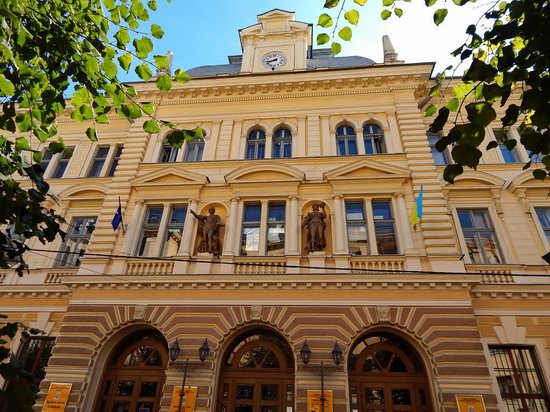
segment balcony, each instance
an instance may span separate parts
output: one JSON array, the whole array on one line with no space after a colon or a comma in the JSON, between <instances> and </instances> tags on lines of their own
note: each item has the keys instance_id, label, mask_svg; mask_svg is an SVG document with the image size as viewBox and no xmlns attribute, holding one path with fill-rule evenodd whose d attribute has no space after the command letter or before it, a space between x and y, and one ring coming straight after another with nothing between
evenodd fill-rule
<instances>
[{"instance_id":1,"label":"balcony","mask_svg":"<svg viewBox=\"0 0 550 412\"><path fill-rule=\"evenodd\" d=\"M157 260L131 260L126 263L126 267L125 274L128 275L139 275L137 276L149 275L153 276L158 275L170 275L173 273L174 263L173 261Z\"/></svg>"},{"instance_id":2,"label":"balcony","mask_svg":"<svg viewBox=\"0 0 550 412\"><path fill-rule=\"evenodd\" d=\"M349 266L355 273L364 271L366 272L374 270L377 271L400 271L405 270L405 257L397 255L389 256L388 255L384 256L374 255L376 256L356 256L350 257Z\"/></svg>"},{"instance_id":3,"label":"balcony","mask_svg":"<svg viewBox=\"0 0 550 412\"><path fill-rule=\"evenodd\" d=\"M286 274L286 258L282 257L278 258L272 257L248 257L246 258L240 257L235 259L234 274Z\"/></svg>"}]
</instances>

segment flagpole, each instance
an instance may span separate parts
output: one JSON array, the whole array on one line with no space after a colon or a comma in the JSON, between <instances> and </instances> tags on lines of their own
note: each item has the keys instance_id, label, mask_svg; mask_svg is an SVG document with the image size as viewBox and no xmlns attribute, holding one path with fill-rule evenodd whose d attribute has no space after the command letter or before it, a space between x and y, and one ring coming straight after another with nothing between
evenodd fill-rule
<instances>
[{"instance_id":1,"label":"flagpole","mask_svg":"<svg viewBox=\"0 0 550 412\"><path fill-rule=\"evenodd\" d=\"M120 196L118 197L119 205L120 214L122 229L123 235L124 237L126 233L125 226L123 219L121 204L121 201Z\"/></svg>"}]
</instances>

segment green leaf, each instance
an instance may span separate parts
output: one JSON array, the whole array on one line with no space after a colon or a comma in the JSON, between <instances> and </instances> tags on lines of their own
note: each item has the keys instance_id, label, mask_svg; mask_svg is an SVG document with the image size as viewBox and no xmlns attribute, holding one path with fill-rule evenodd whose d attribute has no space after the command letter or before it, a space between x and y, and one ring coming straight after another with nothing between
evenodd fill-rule
<instances>
[{"instance_id":1,"label":"green leaf","mask_svg":"<svg viewBox=\"0 0 550 412\"><path fill-rule=\"evenodd\" d=\"M437 108L434 104L431 104L425 109L424 113L424 117L428 117L432 116L437 112Z\"/></svg>"},{"instance_id":2,"label":"green leaf","mask_svg":"<svg viewBox=\"0 0 550 412\"><path fill-rule=\"evenodd\" d=\"M158 7L157 8L157 4L156 0L149 0L147 4L150 9L154 11L156 11Z\"/></svg>"},{"instance_id":3,"label":"green leaf","mask_svg":"<svg viewBox=\"0 0 550 412\"><path fill-rule=\"evenodd\" d=\"M163 35L164 37L164 32L162 28L158 25L156 24L152 24L151 27L151 32L152 36L158 39L162 39Z\"/></svg>"},{"instance_id":4,"label":"green leaf","mask_svg":"<svg viewBox=\"0 0 550 412\"><path fill-rule=\"evenodd\" d=\"M489 144L487 144L486 149L486 150L490 150L495 148L498 147L498 143L494 140L490 141Z\"/></svg>"},{"instance_id":5,"label":"green leaf","mask_svg":"<svg viewBox=\"0 0 550 412\"><path fill-rule=\"evenodd\" d=\"M487 102L491 104L498 100L503 95L502 90L502 89L498 84L494 83L492 84L483 84L482 89L482 93L483 97Z\"/></svg>"},{"instance_id":6,"label":"green leaf","mask_svg":"<svg viewBox=\"0 0 550 412\"><path fill-rule=\"evenodd\" d=\"M71 98L71 103L75 108L81 106L81 105L89 103L91 98L90 94L86 88L84 87L79 88L81 89L76 90L73 94Z\"/></svg>"},{"instance_id":7,"label":"green leaf","mask_svg":"<svg viewBox=\"0 0 550 412\"><path fill-rule=\"evenodd\" d=\"M340 53L342 49L342 48L341 44L337 42L333 42L331 45L331 51L333 55L336 55Z\"/></svg>"},{"instance_id":8,"label":"green leaf","mask_svg":"<svg viewBox=\"0 0 550 412\"><path fill-rule=\"evenodd\" d=\"M169 58L165 55L157 55L153 56L155 63L158 69L162 70L164 69L168 69L169 65Z\"/></svg>"},{"instance_id":9,"label":"green leaf","mask_svg":"<svg viewBox=\"0 0 550 412\"><path fill-rule=\"evenodd\" d=\"M434 14L433 19L435 24L438 26L444 21L448 13L448 10L444 8L440 9L438 9Z\"/></svg>"},{"instance_id":10,"label":"green leaf","mask_svg":"<svg viewBox=\"0 0 550 412\"><path fill-rule=\"evenodd\" d=\"M151 116L153 115L155 108L154 104L153 102L150 102L146 103L142 103L141 106L143 112L148 115Z\"/></svg>"},{"instance_id":11,"label":"green leaf","mask_svg":"<svg viewBox=\"0 0 550 412\"><path fill-rule=\"evenodd\" d=\"M132 61L132 56L129 52L118 57L118 61L121 67L127 72L128 72Z\"/></svg>"},{"instance_id":12,"label":"green leaf","mask_svg":"<svg viewBox=\"0 0 550 412\"><path fill-rule=\"evenodd\" d=\"M136 119L140 117L141 117L142 113L141 109L139 105L135 103L131 103L129 104L125 104L121 105L121 110L124 115L131 119Z\"/></svg>"},{"instance_id":13,"label":"green leaf","mask_svg":"<svg viewBox=\"0 0 550 412\"><path fill-rule=\"evenodd\" d=\"M383 0L383 6L386 7L393 5L395 2L395 0Z\"/></svg>"},{"instance_id":14,"label":"green leaf","mask_svg":"<svg viewBox=\"0 0 550 412\"><path fill-rule=\"evenodd\" d=\"M485 129L483 126L476 124L462 124L453 127L449 132L449 136L453 141L457 142L462 145L466 145L470 146L477 147L482 143L485 137Z\"/></svg>"},{"instance_id":15,"label":"green leaf","mask_svg":"<svg viewBox=\"0 0 550 412\"><path fill-rule=\"evenodd\" d=\"M330 41L330 37L325 33L321 33L317 35L317 45L322 45L327 43Z\"/></svg>"},{"instance_id":16,"label":"green leaf","mask_svg":"<svg viewBox=\"0 0 550 412\"><path fill-rule=\"evenodd\" d=\"M21 113L16 116L16 121L18 128L19 132L26 132L31 130L33 125L32 123L32 119L29 113L25 113Z\"/></svg>"},{"instance_id":17,"label":"green leaf","mask_svg":"<svg viewBox=\"0 0 550 412\"><path fill-rule=\"evenodd\" d=\"M381 12L381 16L382 20L387 20L392 14L393 13L389 10L385 9Z\"/></svg>"},{"instance_id":18,"label":"green leaf","mask_svg":"<svg viewBox=\"0 0 550 412\"><path fill-rule=\"evenodd\" d=\"M107 77L111 78L115 78L117 75L117 67L113 60L107 59L106 59L102 65L102 69Z\"/></svg>"},{"instance_id":19,"label":"green leaf","mask_svg":"<svg viewBox=\"0 0 550 412\"><path fill-rule=\"evenodd\" d=\"M90 128L87 128L86 133L87 137L92 141L97 141L98 139L96 129L92 127L88 127Z\"/></svg>"},{"instance_id":20,"label":"green leaf","mask_svg":"<svg viewBox=\"0 0 550 412\"><path fill-rule=\"evenodd\" d=\"M366 4L367 0L354 0L355 3L361 5L359 6L364 6Z\"/></svg>"},{"instance_id":21,"label":"green leaf","mask_svg":"<svg viewBox=\"0 0 550 412\"><path fill-rule=\"evenodd\" d=\"M453 158L456 163L470 167L475 169L478 166L482 153L480 150L473 146L467 145L457 145L452 149L451 153Z\"/></svg>"},{"instance_id":22,"label":"green leaf","mask_svg":"<svg viewBox=\"0 0 550 412\"><path fill-rule=\"evenodd\" d=\"M479 60L474 58L469 68L466 72L463 77L463 81L479 81L490 82L494 77L497 72L497 69Z\"/></svg>"},{"instance_id":23,"label":"green leaf","mask_svg":"<svg viewBox=\"0 0 550 412\"><path fill-rule=\"evenodd\" d=\"M135 71L141 79L145 81L149 80L152 76L152 72L147 63L143 63L141 64L135 68Z\"/></svg>"},{"instance_id":24,"label":"green leaf","mask_svg":"<svg viewBox=\"0 0 550 412\"><path fill-rule=\"evenodd\" d=\"M545 180L547 173L545 170L541 169L534 169L532 173L534 178L540 180Z\"/></svg>"},{"instance_id":25,"label":"green leaf","mask_svg":"<svg viewBox=\"0 0 550 412\"><path fill-rule=\"evenodd\" d=\"M452 98L447 104L447 108L452 112L457 112L459 107L459 100L456 98Z\"/></svg>"},{"instance_id":26,"label":"green leaf","mask_svg":"<svg viewBox=\"0 0 550 412\"><path fill-rule=\"evenodd\" d=\"M332 26L333 22L333 20L330 15L324 13L320 15L318 21L318 25L324 28L326 28Z\"/></svg>"},{"instance_id":27,"label":"green leaf","mask_svg":"<svg viewBox=\"0 0 550 412\"><path fill-rule=\"evenodd\" d=\"M0 74L0 96L11 96L14 94L15 90L14 85L2 74Z\"/></svg>"},{"instance_id":28,"label":"green leaf","mask_svg":"<svg viewBox=\"0 0 550 412\"><path fill-rule=\"evenodd\" d=\"M152 134L160 132L160 127L157 121L153 120L147 120L144 124L143 126L143 130L148 133Z\"/></svg>"},{"instance_id":29,"label":"green leaf","mask_svg":"<svg viewBox=\"0 0 550 412\"><path fill-rule=\"evenodd\" d=\"M153 49L153 45L151 40L147 37L143 36L139 39L134 39L133 44L136 50L136 55L137 53L138 58L145 59Z\"/></svg>"},{"instance_id":30,"label":"green leaf","mask_svg":"<svg viewBox=\"0 0 550 412\"><path fill-rule=\"evenodd\" d=\"M172 80L168 74L165 73L163 74L157 78L156 83L156 85L160 91L169 91L172 87Z\"/></svg>"},{"instance_id":31,"label":"green leaf","mask_svg":"<svg viewBox=\"0 0 550 412\"><path fill-rule=\"evenodd\" d=\"M352 36L352 31L350 27L348 26L344 26L338 33L339 37L343 39L344 41L348 41L351 40Z\"/></svg>"},{"instance_id":32,"label":"green leaf","mask_svg":"<svg viewBox=\"0 0 550 412\"><path fill-rule=\"evenodd\" d=\"M185 138L185 133L181 130L175 130L168 134L166 138L167 142L174 147L178 148L182 147L186 139Z\"/></svg>"},{"instance_id":33,"label":"green leaf","mask_svg":"<svg viewBox=\"0 0 550 412\"><path fill-rule=\"evenodd\" d=\"M187 83L190 79L190 76L184 71L180 69L177 69L175 72L175 77L176 81L183 84Z\"/></svg>"},{"instance_id":34,"label":"green leaf","mask_svg":"<svg viewBox=\"0 0 550 412\"><path fill-rule=\"evenodd\" d=\"M430 90L429 95L430 97L437 96L439 95L441 88L441 83L437 83L437 84L433 86Z\"/></svg>"},{"instance_id":35,"label":"green leaf","mask_svg":"<svg viewBox=\"0 0 550 412\"><path fill-rule=\"evenodd\" d=\"M481 102L477 103L471 103L466 106L466 110L468 115L468 119L473 123L483 126L489 125L492 121L496 119L496 113L492 106L485 102Z\"/></svg>"},{"instance_id":36,"label":"green leaf","mask_svg":"<svg viewBox=\"0 0 550 412\"><path fill-rule=\"evenodd\" d=\"M396 8L398 7L394 8L394 12L396 16L400 18L403 14L403 10L400 8Z\"/></svg>"},{"instance_id":37,"label":"green leaf","mask_svg":"<svg viewBox=\"0 0 550 412\"><path fill-rule=\"evenodd\" d=\"M517 143L518 142L514 139L506 139L503 143L507 149L511 151L512 150L516 147Z\"/></svg>"},{"instance_id":38,"label":"green leaf","mask_svg":"<svg viewBox=\"0 0 550 412\"><path fill-rule=\"evenodd\" d=\"M430 7L434 5L437 1L438 0L425 0L425 2L426 6Z\"/></svg>"},{"instance_id":39,"label":"green leaf","mask_svg":"<svg viewBox=\"0 0 550 412\"><path fill-rule=\"evenodd\" d=\"M448 119L450 111L447 107L443 107L439 109L439 111L438 115L436 118L432 123L429 128L429 132L436 133L440 132L442 130L446 123Z\"/></svg>"},{"instance_id":40,"label":"green leaf","mask_svg":"<svg viewBox=\"0 0 550 412\"><path fill-rule=\"evenodd\" d=\"M344 14L345 19L351 24L356 25L358 24L359 17L359 13L357 10L353 9L351 10L350 10Z\"/></svg>"},{"instance_id":41,"label":"green leaf","mask_svg":"<svg viewBox=\"0 0 550 412\"><path fill-rule=\"evenodd\" d=\"M16 139L16 143L15 146L17 150L21 150L28 151L32 150L29 141L24 137L19 137Z\"/></svg>"},{"instance_id":42,"label":"green leaf","mask_svg":"<svg viewBox=\"0 0 550 412\"><path fill-rule=\"evenodd\" d=\"M550 169L550 155L546 155L548 156L544 156L541 160L544 165L547 169Z\"/></svg>"},{"instance_id":43,"label":"green leaf","mask_svg":"<svg viewBox=\"0 0 550 412\"><path fill-rule=\"evenodd\" d=\"M120 28L114 36L117 41L117 45L120 47L124 48L126 44L130 42L131 39L127 29L125 28Z\"/></svg>"},{"instance_id":44,"label":"green leaf","mask_svg":"<svg viewBox=\"0 0 550 412\"><path fill-rule=\"evenodd\" d=\"M443 175L444 180L450 183L454 183L455 178L463 173L463 166L458 164L451 164L446 166L444 170Z\"/></svg>"},{"instance_id":45,"label":"green leaf","mask_svg":"<svg viewBox=\"0 0 550 412\"><path fill-rule=\"evenodd\" d=\"M339 3L340 0L326 0L324 6L324 8L332 8L336 7Z\"/></svg>"}]
</instances>

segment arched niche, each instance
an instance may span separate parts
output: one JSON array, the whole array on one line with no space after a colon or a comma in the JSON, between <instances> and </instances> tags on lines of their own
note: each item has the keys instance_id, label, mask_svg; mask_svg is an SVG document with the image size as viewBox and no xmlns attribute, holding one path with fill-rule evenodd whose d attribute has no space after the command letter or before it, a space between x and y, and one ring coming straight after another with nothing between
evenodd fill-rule
<instances>
[{"instance_id":1,"label":"arched niche","mask_svg":"<svg viewBox=\"0 0 550 412\"><path fill-rule=\"evenodd\" d=\"M219 228L219 233L218 237L219 241L219 248L220 254L223 250L226 230L227 220L227 216L228 212L227 208L224 204L220 203L209 203L200 209L197 214L204 216L209 216L209 209L214 208L216 215L220 216L221 224L224 225ZM205 249L205 244L203 241L203 232L202 230L203 224L201 221L197 221L194 246L193 250L195 255L199 253L208 253ZM194 216L190 215L189 218L192 219L197 220Z\"/></svg>"},{"instance_id":2,"label":"arched niche","mask_svg":"<svg viewBox=\"0 0 550 412\"><path fill-rule=\"evenodd\" d=\"M302 205L300 213L300 218L301 250L303 255L309 255L310 253L308 246L308 232L307 228L303 226L305 220L309 213L313 212L313 205L315 204L319 205L323 202L325 206L324 208L326 215L324 222L326 226L324 231L325 235L326 245L323 251L328 255L332 255L333 251L333 214L331 205L324 201L320 200L309 200ZM321 207L318 211L322 211Z\"/></svg>"}]
</instances>

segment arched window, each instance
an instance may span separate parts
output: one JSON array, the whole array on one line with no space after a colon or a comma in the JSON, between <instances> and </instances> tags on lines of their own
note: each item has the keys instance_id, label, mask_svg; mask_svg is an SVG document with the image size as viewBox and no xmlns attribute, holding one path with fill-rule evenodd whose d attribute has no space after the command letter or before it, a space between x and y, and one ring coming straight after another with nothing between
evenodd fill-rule
<instances>
[{"instance_id":1,"label":"arched window","mask_svg":"<svg viewBox=\"0 0 550 412\"><path fill-rule=\"evenodd\" d=\"M273 137L273 143L272 158L290 158L292 155L292 136L291 131L285 128L280 128L275 131Z\"/></svg>"},{"instance_id":2,"label":"arched window","mask_svg":"<svg viewBox=\"0 0 550 412\"><path fill-rule=\"evenodd\" d=\"M267 330L253 330L238 337L229 348L225 356L220 376L217 411L277 411L282 412L294 409L294 357L291 349L287 342L275 333Z\"/></svg>"},{"instance_id":3,"label":"arched window","mask_svg":"<svg viewBox=\"0 0 550 412\"><path fill-rule=\"evenodd\" d=\"M159 410L165 376L165 371L168 361L167 344L165 338L157 330L145 329L129 335L121 342L117 346L111 354L110 358L105 370L97 399L95 410L97 412L116 410L117 411L136 411L145 409L152 412L156 412Z\"/></svg>"},{"instance_id":4,"label":"arched window","mask_svg":"<svg viewBox=\"0 0 550 412\"><path fill-rule=\"evenodd\" d=\"M159 162L164 163L176 162L177 157L179 152L179 149L171 145L165 137L165 140L163 141L163 145L161 150Z\"/></svg>"},{"instance_id":5,"label":"arched window","mask_svg":"<svg viewBox=\"0 0 550 412\"><path fill-rule=\"evenodd\" d=\"M246 159L263 159L265 156L265 146L266 138L265 131L258 129L256 129L251 131L248 135L247 139L246 152Z\"/></svg>"},{"instance_id":6,"label":"arched window","mask_svg":"<svg viewBox=\"0 0 550 412\"><path fill-rule=\"evenodd\" d=\"M366 124L363 128L363 134L366 154L371 154L386 153L386 149L384 139L384 135L382 129L378 126L374 124Z\"/></svg>"},{"instance_id":7,"label":"arched window","mask_svg":"<svg viewBox=\"0 0 550 412\"><path fill-rule=\"evenodd\" d=\"M341 156L357 155L357 148L355 131L352 126L342 125L344 126L339 126L336 130L337 154Z\"/></svg>"},{"instance_id":8,"label":"arched window","mask_svg":"<svg viewBox=\"0 0 550 412\"><path fill-rule=\"evenodd\" d=\"M353 346L348 359L349 382L351 410L405 410L413 412L432 412L429 388L429 382L421 359L413 347L404 340L390 333L382 332L366 335Z\"/></svg>"},{"instance_id":9,"label":"arched window","mask_svg":"<svg viewBox=\"0 0 550 412\"><path fill-rule=\"evenodd\" d=\"M186 149L184 161L189 162L201 161L203 154L205 142L203 139L198 139L196 138L186 143ZM202 133L205 138L206 134L204 131Z\"/></svg>"}]
</instances>

